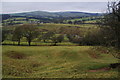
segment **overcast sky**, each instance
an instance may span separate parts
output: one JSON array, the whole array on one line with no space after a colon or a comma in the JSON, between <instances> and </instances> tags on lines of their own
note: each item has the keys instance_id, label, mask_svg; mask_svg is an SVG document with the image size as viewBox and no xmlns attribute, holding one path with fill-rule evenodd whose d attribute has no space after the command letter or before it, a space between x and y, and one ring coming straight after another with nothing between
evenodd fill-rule
<instances>
[{"instance_id":1,"label":"overcast sky","mask_svg":"<svg viewBox=\"0 0 120 80\"><path fill-rule=\"evenodd\" d=\"M106 2L111 1L113 0L0 0L3 2Z\"/></svg>"},{"instance_id":2,"label":"overcast sky","mask_svg":"<svg viewBox=\"0 0 120 80\"><path fill-rule=\"evenodd\" d=\"M4 0L4 2L2 2L2 12L0 12L1 13L18 13L23 12L38 11L47 11L52 12L67 11L73 11L88 12L92 12L96 13L97 11L97 13L101 12L105 12L107 9L107 2L7 2L7 0Z\"/></svg>"}]
</instances>

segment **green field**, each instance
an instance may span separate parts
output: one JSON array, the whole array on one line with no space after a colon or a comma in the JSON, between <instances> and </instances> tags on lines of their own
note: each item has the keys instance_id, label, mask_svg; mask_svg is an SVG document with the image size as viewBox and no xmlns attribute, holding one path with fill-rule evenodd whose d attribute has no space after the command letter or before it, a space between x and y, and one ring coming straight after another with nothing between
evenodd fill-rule
<instances>
[{"instance_id":1,"label":"green field","mask_svg":"<svg viewBox=\"0 0 120 80\"><path fill-rule=\"evenodd\" d=\"M84 21L84 23L97 23L95 22L99 19L96 18L101 18L99 17L84 17L82 18L70 19L63 21L66 22L73 21L71 22L78 21ZM102 15L101 17L102 18Z\"/></svg>"},{"instance_id":2,"label":"green field","mask_svg":"<svg viewBox=\"0 0 120 80\"><path fill-rule=\"evenodd\" d=\"M23 77L32 78L117 78L118 72L116 69L105 70L101 70L101 68L104 68L109 66L109 64L114 63L116 63L118 60L111 55L112 52L108 53L109 54L105 53L106 49L107 48L102 47L98 50L94 50L93 47L89 46L4 46L2 47L3 53L3 78L16 78L14 77L21 78L25 78Z\"/></svg>"}]
</instances>

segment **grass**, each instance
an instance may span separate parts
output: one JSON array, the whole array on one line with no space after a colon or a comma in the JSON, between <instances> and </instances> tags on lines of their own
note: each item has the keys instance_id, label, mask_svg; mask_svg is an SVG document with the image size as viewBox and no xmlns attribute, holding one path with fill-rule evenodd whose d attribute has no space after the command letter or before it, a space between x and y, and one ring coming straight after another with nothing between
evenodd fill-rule
<instances>
[{"instance_id":1,"label":"grass","mask_svg":"<svg viewBox=\"0 0 120 80\"><path fill-rule=\"evenodd\" d=\"M83 27L95 27L97 25L87 24L79 24L81 25L73 24L59 24L51 23L48 23L44 24L40 24L39 27L42 28L40 27L45 28L52 28L50 27L54 28L59 27L57 28L62 27L72 26Z\"/></svg>"},{"instance_id":2,"label":"grass","mask_svg":"<svg viewBox=\"0 0 120 80\"><path fill-rule=\"evenodd\" d=\"M91 46L29 46L4 46L2 47L3 51L3 77L6 78L15 78L13 77L20 78L26 77L29 78L116 78L117 76L118 71L114 69L107 71L89 72L89 70L94 69L98 69L103 67L107 67L112 63L117 63L115 62L119 61L110 54L101 53L100 55L102 56L98 58L91 57L89 53L93 53L94 51ZM9 56L5 55L7 54L11 54L12 55L11 51L15 53L24 54L26 58L20 59L13 58ZM100 52L101 51L97 51L93 54L98 55L95 53L100 53Z\"/></svg>"},{"instance_id":3,"label":"grass","mask_svg":"<svg viewBox=\"0 0 120 80\"><path fill-rule=\"evenodd\" d=\"M6 24L7 23L11 21L13 21L13 23L28 23L26 20L26 18L21 18L23 17L19 18L12 18L4 20ZM29 19L29 21L38 21L38 19Z\"/></svg>"}]
</instances>

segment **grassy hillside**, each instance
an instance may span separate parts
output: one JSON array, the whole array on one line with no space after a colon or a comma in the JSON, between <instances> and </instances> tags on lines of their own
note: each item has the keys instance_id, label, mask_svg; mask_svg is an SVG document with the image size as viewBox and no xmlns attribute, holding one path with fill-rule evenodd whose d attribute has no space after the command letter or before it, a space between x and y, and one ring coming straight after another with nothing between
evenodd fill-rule
<instances>
[{"instance_id":1,"label":"grassy hillside","mask_svg":"<svg viewBox=\"0 0 120 80\"><path fill-rule=\"evenodd\" d=\"M31 23L31 22L34 23L39 23L37 22L42 23L64 23L68 22L69 19L74 19L70 21L79 20L87 20L91 17L98 17L102 15L103 14L93 13L79 12L68 12L70 11L66 12L52 12L38 11L34 11L32 12L17 13L9 14L2 14L0 15L2 18L2 20L3 26L12 25L18 24ZM86 19L83 19L84 18Z\"/></svg>"},{"instance_id":2,"label":"grassy hillside","mask_svg":"<svg viewBox=\"0 0 120 80\"><path fill-rule=\"evenodd\" d=\"M30 46L32 47L24 46L3 46L3 77L6 78L17 77L38 78L116 78L118 73L117 70L112 69L110 70L103 70L100 68L108 67L110 63L115 63L118 61L110 54L109 54L102 52L105 50L106 52L106 48L102 48L99 50L94 51L91 46L40 46ZM94 70L96 71L91 71ZM96 70L97 69L99 70Z\"/></svg>"},{"instance_id":3,"label":"grassy hillside","mask_svg":"<svg viewBox=\"0 0 120 80\"><path fill-rule=\"evenodd\" d=\"M52 21L52 19L51 18L47 18L47 17L43 19L39 19L31 18L27 19L26 17L14 17L12 18L8 18L10 19L3 20L2 24L4 25L2 26L7 25L5 26L10 25L22 24L29 23L41 23L41 24L46 22L44 21L49 21L45 23L54 23L54 21L55 21L57 20ZM69 23L70 20L72 23L73 25L75 21L83 21L85 23L95 23L98 19L95 17L83 17L85 18L81 18L69 19L65 19L64 21L64 18L62 22L66 24ZM81 25L81 23L78 23L78 25ZM58 19L59 21L59 18ZM49 20L46 20L47 19Z\"/></svg>"}]
</instances>

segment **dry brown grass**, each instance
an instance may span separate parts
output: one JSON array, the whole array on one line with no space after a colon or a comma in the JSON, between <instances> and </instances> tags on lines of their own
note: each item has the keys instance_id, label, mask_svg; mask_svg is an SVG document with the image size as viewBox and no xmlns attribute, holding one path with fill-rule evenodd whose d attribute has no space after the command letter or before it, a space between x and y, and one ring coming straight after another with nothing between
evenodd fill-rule
<instances>
[{"instance_id":1,"label":"dry brown grass","mask_svg":"<svg viewBox=\"0 0 120 80\"><path fill-rule=\"evenodd\" d=\"M6 56L7 56L14 59L24 59L28 56L25 54L20 52L14 51L8 51L10 52L6 52Z\"/></svg>"}]
</instances>

